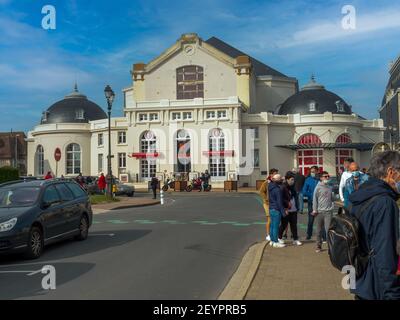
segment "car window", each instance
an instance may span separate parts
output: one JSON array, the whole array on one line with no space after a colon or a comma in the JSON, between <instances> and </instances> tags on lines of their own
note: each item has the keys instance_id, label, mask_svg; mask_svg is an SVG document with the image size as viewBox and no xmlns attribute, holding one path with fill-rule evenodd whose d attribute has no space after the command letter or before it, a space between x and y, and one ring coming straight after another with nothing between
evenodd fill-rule
<instances>
[{"instance_id":1,"label":"car window","mask_svg":"<svg viewBox=\"0 0 400 320\"><path fill-rule=\"evenodd\" d=\"M8 207L27 206L31 206L37 201L40 191L40 187L22 187L18 188L6 187L2 187L0 190L0 207Z\"/></svg>"},{"instance_id":2,"label":"car window","mask_svg":"<svg viewBox=\"0 0 400 320\"><path fill-rule=\"evenodd\" d=\"M55 187L54 186L50 186L46 188L46 189L43 196L43 202L47 203L51 203L60 201L60 198L58 193Z\"/></svg>"},{"instance_id":3,"label":"car window","mask_svg":"<svg viewBox=\"0 0 400 320\"><path fill-rule=\"evenodd\" d=\"M72 191L63 184L58 184L55 186L60 195L62 200L65 201L70 201L74 199L74 195L73 195Z\"/></svg>"},{"instance_id":4,"label":"car window","mask_svg":"<svg viewBox=\"0 0 400 320\"><path fill-rule=\"evenodd\" d=\"M84 196L86 196L86 194L84 190L78 185L74 183L70 183L66 184L68 187L72 192L75 197L76 198Z\"/></svg>"}]
</instances>

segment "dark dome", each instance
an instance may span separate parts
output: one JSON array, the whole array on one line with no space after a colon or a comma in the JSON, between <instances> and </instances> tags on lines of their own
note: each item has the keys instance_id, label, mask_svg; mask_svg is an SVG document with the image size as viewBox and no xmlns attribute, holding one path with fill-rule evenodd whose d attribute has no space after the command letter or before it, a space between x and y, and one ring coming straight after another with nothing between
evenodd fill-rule
<instances>
[{"instance_id":1,"label":"dark dome","mask_svg":"<svg viewBox=\"0 0 400 320\"><path fill-rule=\"evenodd\" d=\"M87 99L87 97L79 92L76 84L74 90L74 91L63 99L55 103L51 106L44 112L41 120L41 124L56 123L87 123L93 120L106 119L107 115L100 106L93 102Z\"/></svg>"},{"instance_id":2,"label":"dark dome","mask_svg":"<svg viewBox=\"0 0 400 320\"><path fill-rule=\"evenodd\" d=\"M311 82L306 85L298 92L291 96L284 102L275 109L275 114L283 115L300 113L301 114L322 114L325 112L330 112L338 114L352 114L351 106L350 106L340 97L334 93L326 90L324 86L315 82L314 77L312 77Z\"/></svg>"}]
</instances>

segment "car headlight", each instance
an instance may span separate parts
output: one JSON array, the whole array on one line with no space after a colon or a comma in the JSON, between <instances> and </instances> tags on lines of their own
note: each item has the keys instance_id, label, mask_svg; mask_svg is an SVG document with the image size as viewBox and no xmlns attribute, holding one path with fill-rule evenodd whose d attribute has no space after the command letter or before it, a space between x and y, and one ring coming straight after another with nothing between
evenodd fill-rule
<instances>
[{"instance_id":1,"label":"car headlight","mask_svg":"<svg viewBox=\"0 0 400 320\"><path fill-rule=\"evenodd\" d=\"M17 218L14 218L2 223L0 223L0 232L3 232L11 230L16 224L17 222Z\"/></svg>"}]
</instances>

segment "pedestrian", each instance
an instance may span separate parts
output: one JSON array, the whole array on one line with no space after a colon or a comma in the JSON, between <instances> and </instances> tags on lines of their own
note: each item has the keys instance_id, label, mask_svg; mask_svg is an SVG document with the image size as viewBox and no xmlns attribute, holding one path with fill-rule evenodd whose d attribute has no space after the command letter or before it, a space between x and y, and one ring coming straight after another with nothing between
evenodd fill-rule
<instances>
[{"instance_id":1,"label":"pedestrian","mask_svg":"<svg viewBox=\"0 0 400 320\"><path fill-rule=\"evenodd\" d=\"M357 217L360 228L359 240L362 251L370 253L365 271L357 278L355 288L350 290L354 295L356 299L365 300L400 300L400 278L395 274L398 267L398 253L396 249L396 245L399 238L399 209L396 203L399 197L400 189L400 153L396 151L385 151L377 154L372 158L369 170L369 179L360 186L359 190L351 194L349 198L352 205L351 214ZM362 209L361 214L357 213Z\"/></svg>"},{"instance_id":2,"label":"pedestrian","mask_svg":"<svg viewBox=\"0 0 400 320\"><path fill-rule=\"evenodd\" d=\"M80 174L76 177L76 182L82 187L84 187L85 182L84 180L84 176L83 178L82 173L78 173Z\"/></svg>"},{"instance_id":3,"label":"pedestrian","mask_svg":"<svg viewBox=\"0 0 400 320\"><path fill-rule=\"evenodd\" d=\"M303 214L304 206L304 196L302 190L305 183L305 176L301 173L299 169L295 168L293 168L292 172L295 174L294 179L294 184L295 190L297 194L298 202L298 212L302 214Z\"/></svg>"},{"instance_id":4,"label":"pedestrian","mask_svg":"<svg viewBox=\"0 0 400 320\"><path fill-rule=\"evenodd\" d=\"M269 170L269 174L267 179L268 179L270 183L272 181L272 177L276 174L279 174L279 170L275 168L273 168Z\"/></svg>"},{"instance_id":5,"label":"pedestrian","mask_svg":"<svg viewBox=\"0 0 400 320\"><path fill-rule=\"evenodd\" d=\"M330 184L330 177L327 171L323 171L320 177L320 181L316 187L314 192L313 199L313 210L312 214L315 218L315 220L317 227L316 231L317 235L317 245L316 252L321 252L322 246L322 231L325 230L325 234L327 234L333 214L334 206L333 188Z\"/></svg>"},{"instance_id":6,"label":"pedestrian","mask_svg":"<svg viewBox=\"0 0 400 320\"><path fill-rule=\"evenodd\" d=\"M64 175L61 175L60 180L65 180L65 179Z\"/></svg>"},{"instance_id":7,"label":"pedestrian","mask_svg":"<svg viewBox=\"0 0 400 320\"><path fill-rule=\"evenodd\" d=\"M157 177L155 176L154 175L151 179L151 183L150 181L152 191L153 193L153 199L156 199L156 194L159 183L159 181Z\"/></svg>"},{"instance_id":8,"label":"pedestrian","mask_svg":"<svg viewBox=\"0 0 400 320\"><path fill-rule=\"evenodd\" d=\"M344 208L348 209L349 205L349 197L353 192L358 190L361 185L368 180L368 175L365 174L359 171L359 166L356 162L352 162L349 167L349 172L351 173L351 177L346 180L343 191L344 201Z\"/></svg>"},{"instance_id":9,"label":"pedestrian","mask_svg":"<svg viewBox=\"0 0 400 320\"><path fill-rule=\"evenodd\" d=\"M105 194L106 192L106 180L104 174L105 173L101 173L99 178L97 182L98 187L101 193Z\"/></svg>"},{"instance_id":10,"label":"pedestrian","mask_svg":"<svg viewBox=\"0 0 400 320\"><path fill-rule=\"evenodd\" d=\"M319 179L317 175L318 173L318 167L313 165L310 169L310 173L308 177L306 178L302 191L303 194L307 199L308 221L307 232L306 240L311 240L313 231L314 220L314 216L312 215L313 207L313 197L314 191L316 187L319 182Z\"/></svg>"},{"instance_id":11,"label":"pedestrian","mask_svg":"<svg viewBox=\"0 0 400 320\"><path fill-rule=\"evenodd\" d=\"M45 177L45 180L53 179L53 177L51 173L51 171L48 171Z\"/></svg>"},{"instance_id":12,"label":"pedestrian","mask_svg":"<svg viewBox=\"0 0 400 320\"><path fill-rule=\"evenodd\" d=\"M350 157L348 158L346 158L343 163L344 169L344 171L341 176L339 186L339 196L341 201L344 202L344 197L343 190L346 182L348 178L350 178L352 175L349 169L350 164L354 162L354 159Z\"/></svg>"},{"instance_id":13,"label":"pedestrian","mask_svg":"<svg viewBox=\"0 0 400 320\"><path fill-rule=\"evenodd\" d=\"M298 240L297 223L298 201L297 193L295 187L295 176L292 172L288 172L285 177L285 181L282 186L282 192L283 206L285 210L285 216L283 216L279 230L278 242L284 245L283 234L285 230L287 230L288 225L290 225L290 228L293 239L293 244L299 246L303 244Z\"/></svg>"},{"instance_id":14,"label":"pedestrian","mask_svg":"<svg viewBox=\"0 0 400 320\"><path fill-rule=\"evenodd\" d=\"M279 228L282 217L286 215L285 208L284 210L283 203L281 186L282 184L282 177L278 174L272 175L271 181L268 186L269 201L270 217L271 221L270 232L270 236L271 240L270 245L276 248L282 248L286 245L279 243L278 238Z\"/></svg>"},{"instance_id":15,"label":"pedestrian","mask_svg":"<svg viewBox=\"0 0 400 320\"><path fill-rule=\"evenodd\" d=\"M266 218L266 241L269 242L271 241L270 232L271 221L270 217L269 200L269 191L268 193L269 187L268 189L269 183L269 177L268 175L260 188L259 193L263 201L263 207L265 212Z\"/></svg>"},{"instance_id":16,"label":"pedestrian","mask_svg":"<svg viewBox=\"0 0 400 320\"><path fill-rule=\"evenodd\" d=\"M209 174L208 170L205 170L205 172L203 176L201 188L202 191L205 191L205 188L208 187L210 178L210 174Z\"/></svg>"}]
</instances>

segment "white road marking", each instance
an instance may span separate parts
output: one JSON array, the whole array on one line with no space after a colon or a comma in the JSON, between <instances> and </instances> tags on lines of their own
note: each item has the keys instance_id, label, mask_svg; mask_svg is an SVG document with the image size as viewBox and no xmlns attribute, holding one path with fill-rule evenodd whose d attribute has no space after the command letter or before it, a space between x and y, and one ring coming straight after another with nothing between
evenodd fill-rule
<instances>
[{"instance_id":1,"label":"white road marking","mask_svg":"<svg viewBox=\"0 0 400 320\"><path fill-rule=\"evenodd\" d=\"M90 233L90 236L108 236L112 237L116 235L114 233L106 234L94 234Z\"/></svg>"}]
</instances>

